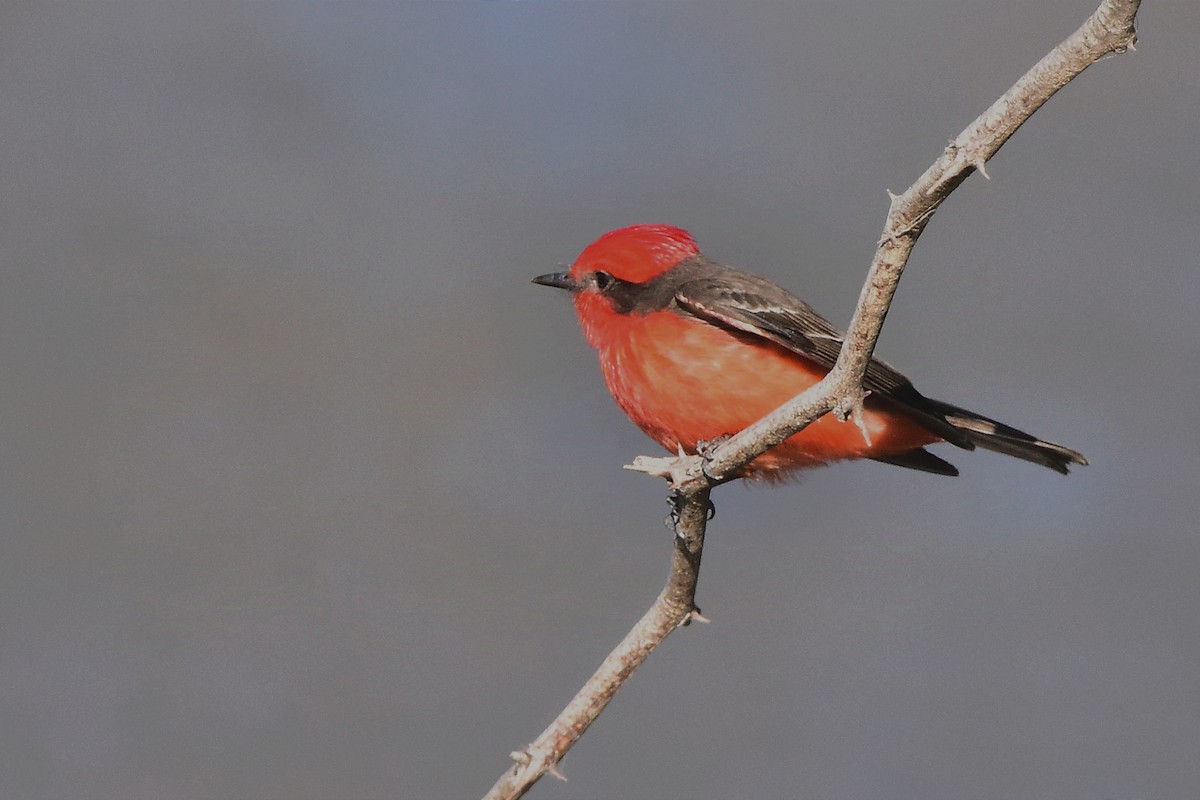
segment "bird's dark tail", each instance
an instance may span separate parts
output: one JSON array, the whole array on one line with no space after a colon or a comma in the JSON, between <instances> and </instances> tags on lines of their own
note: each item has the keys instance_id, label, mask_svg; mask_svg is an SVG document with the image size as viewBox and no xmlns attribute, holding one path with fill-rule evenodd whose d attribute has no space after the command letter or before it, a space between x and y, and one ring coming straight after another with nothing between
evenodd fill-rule
<instances>
[{"instance_id":1,"label":"bird's dark tail","mask_svg":"<svg viewBox=\"0 0 1200 800\"><path fill-rule=\"evenodd\" d=\"M1063 474L1068 474L1070 464L1085 465L1089 463L1082 454L1061 445L1041 439L982 415L938 400L923 397L922 411L939 416L957 431L965 442L983 448L1045 466Z\"/></svg>"}]
</instances>

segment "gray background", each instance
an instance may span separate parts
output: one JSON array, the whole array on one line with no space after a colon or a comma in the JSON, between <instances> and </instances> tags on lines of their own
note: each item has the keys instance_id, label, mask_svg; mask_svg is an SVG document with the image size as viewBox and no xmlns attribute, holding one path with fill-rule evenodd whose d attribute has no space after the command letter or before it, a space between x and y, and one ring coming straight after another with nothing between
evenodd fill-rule
<instances>
[{"instance_id":1,"label":"gray background","mask_svg":"<svg viewBox=\"0 0 1200 800\"><path fill-rule=\"evenodd\" d=\"M483 2L420 4L5 4L0 21L0 793L10 798L457 798L479 796L506 766L506 756L540 731L658 592L669 557L662 484L619 469L636 454L658 452L611 404L565 297L528 284L608 229L638 221L689 227L710 255L773 277L845 324L883 221L887 189L902 190L970 119L1093 10L1083 2L909 2L772 4ZM812 472L792 486L721 488L698 599L714 624L677 634L656 654L562 766L571 782L539 785L536 798L1194 798L1200 795L1200 490L1197 233L1200 6L1184 0L1146 3L1140 51L1098 64L1055 99L941 210L916 251L879 349L926 390L1084 450L1094 464L1067 478L998 456L939 449L964 470L952 480L861 462Z\"/></svg>"}]
</instances>

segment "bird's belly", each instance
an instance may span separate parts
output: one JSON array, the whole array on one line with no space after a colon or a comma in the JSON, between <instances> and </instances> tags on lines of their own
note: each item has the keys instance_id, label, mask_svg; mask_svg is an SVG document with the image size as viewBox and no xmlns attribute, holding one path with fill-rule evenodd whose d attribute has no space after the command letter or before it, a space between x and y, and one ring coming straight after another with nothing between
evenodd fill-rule
<instances>
[{"instance_id":1,"label":"bird's belly","mask_svg":"<svg viewBox=\"0 0 1200 800\"><path fill-rule=\"evenodd\" d=\"M694 454L698 442L711 441L737 432L758 420L823 378L827 371L814 362L762 339L732 332L667 312L642 316L619 343L600 351L605 382L618 404L641 429L673 453L679 446ZM844 423L827 414L752 462L746 474L756 477L771 477L784 472L837 460L896 454L940 440L910 419L868 400L864 418L869 441L855 423Z\"/></svg>"}]
</instances>

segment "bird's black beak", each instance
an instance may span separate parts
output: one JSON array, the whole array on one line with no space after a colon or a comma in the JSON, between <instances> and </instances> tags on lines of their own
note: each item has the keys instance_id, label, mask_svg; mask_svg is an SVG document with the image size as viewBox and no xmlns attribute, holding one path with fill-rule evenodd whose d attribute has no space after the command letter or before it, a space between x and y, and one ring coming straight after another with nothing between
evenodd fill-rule
<instances>
[{"instance_id":1,"label":"bird's black beak","mask_svg":"<svg viewBox=\"0 0 1200 800\"><path fill-rule=\"evenodd\" d=\"M565 272L559 272L557 273L550 273L538 276L533 279L531 283L558 288L573 292L578 291L581 287Z\"/></svg>"}]
</instances>

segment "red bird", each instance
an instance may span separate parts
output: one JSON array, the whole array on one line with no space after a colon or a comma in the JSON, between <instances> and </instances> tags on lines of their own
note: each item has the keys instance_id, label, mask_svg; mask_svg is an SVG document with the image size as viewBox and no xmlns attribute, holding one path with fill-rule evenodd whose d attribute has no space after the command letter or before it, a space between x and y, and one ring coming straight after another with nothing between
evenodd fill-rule
<instances>
[{"instance_id":1,"label":"red bird","mask_svg":"<svg viewBox=\"0 0 1200 800\"><path fill-rule=\"evenodd\" d=\"M837 360L844 335L799 298L767 280L722 265L705 257L688 231L664 225L636 225L608 232L584 249L569 271L538 276L533 282L570 291L587 341L597 350L606 385L619 406L635 424L669 451L695 453L698 445L739 432L823 378ZM920 394L907 378L880 360L872 360L867 370L864 423L870 435L827 414L749 463L743 477L778 479L795 470L840 460L865 458L942 475L958 475L953 465L924 449L926 445L946 441L966 450L982 447L1067 473L1069 464L1087 464L1081 453L1033 436L976 413Z\"/></svg>"}]
</instances>

